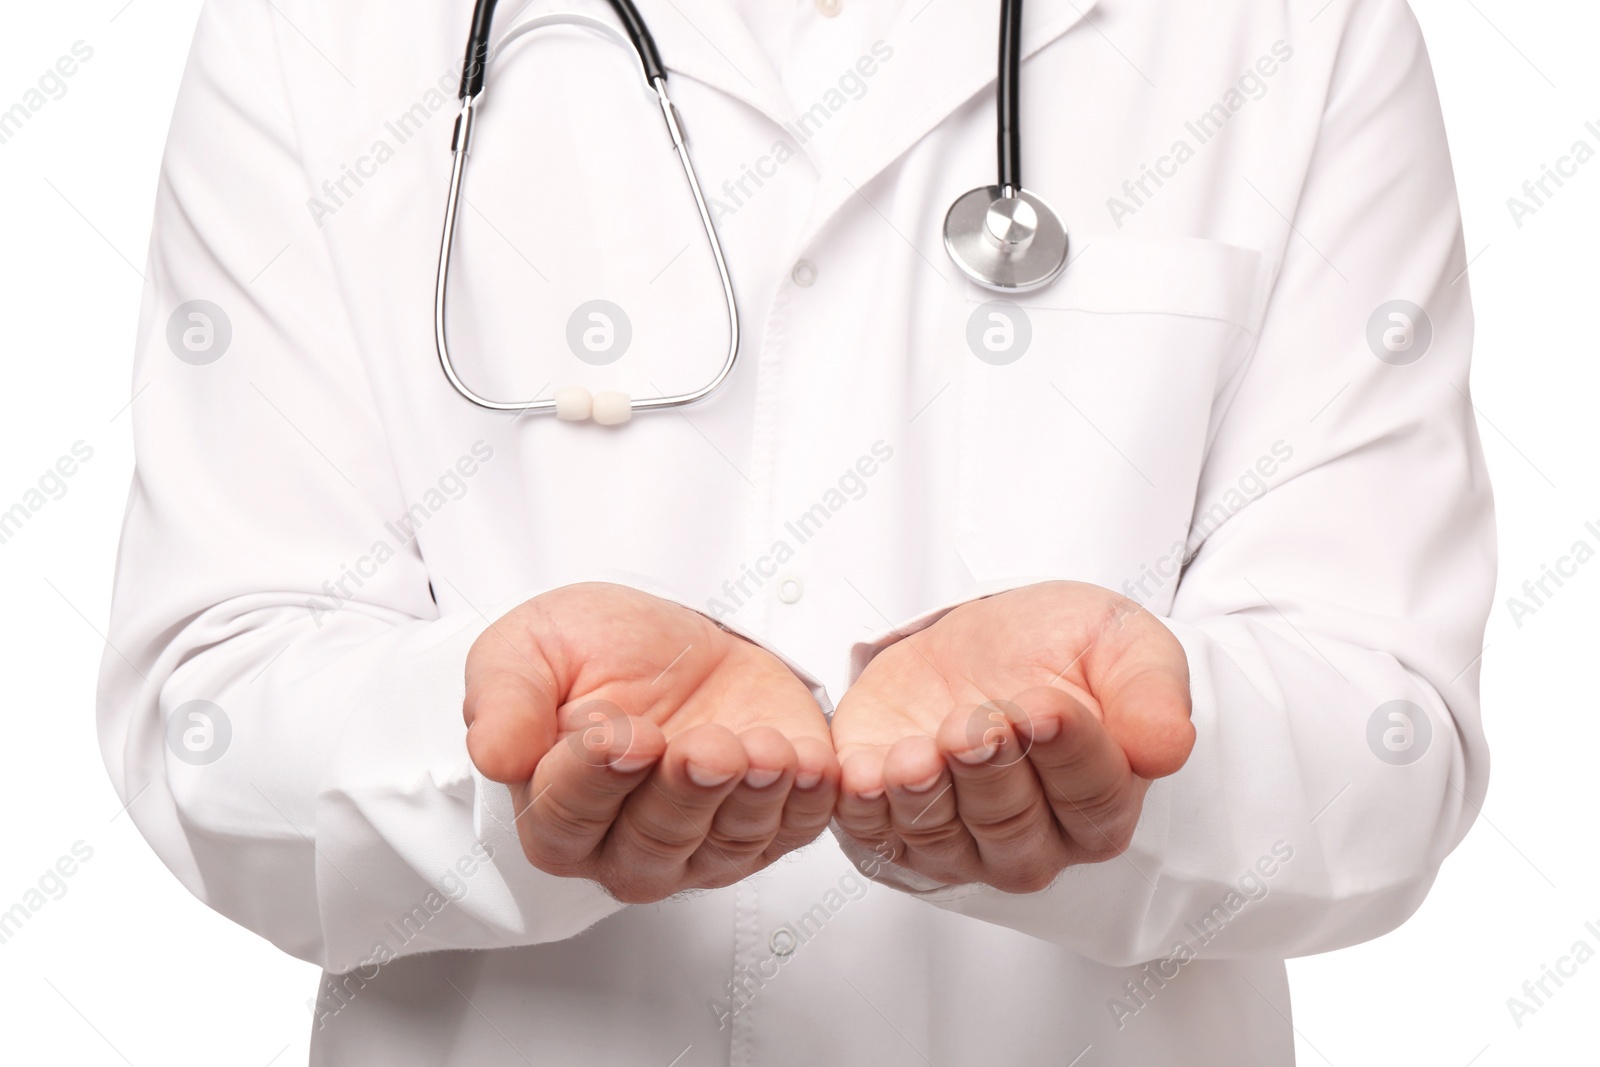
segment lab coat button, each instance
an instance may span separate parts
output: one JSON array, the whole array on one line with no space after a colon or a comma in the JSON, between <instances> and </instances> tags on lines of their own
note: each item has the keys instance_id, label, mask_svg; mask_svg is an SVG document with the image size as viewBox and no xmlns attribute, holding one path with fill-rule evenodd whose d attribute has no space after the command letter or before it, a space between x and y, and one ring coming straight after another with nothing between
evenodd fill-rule
<instances>
[{"instance_id":1,"label":"lab coat button","mask_svg":"<svg viewBox=\"0 0 1600 1067\"><path fill-rule=\"evenodd\" d=\"M842 0L816 0L816 7L823 16L831 18L836 16L842 11Z\"/></svg>"},{"instance_id":2,"label":"lab coat button","mask_svg":"<svg viewBox=\"0 0 1600 1067\"><path fill-rule=\"evenodd\" d=\"M795 264L790 275L797 286L810 287L817 278L817 269L810 261L802 259Z\"/></svg>"},{"instance_id":3,"label":"lab coat button","mask_svg":"<svg viewBox=\"0 0 1600 1067\"><path fill-rule=\"evenodd\" d=\"M798 602L803 594L803 585L797 578L786 578L779 584L778 591L779 599L786 604L793 604Z\"/></svg>"},{"instance_id":4,"label":"lab coat button","mask_svg":"<svg viewBox=\"0 0 1600 1067\"><path fill-rule=\"evenodd\" d=\"M774 954L781 957L787 957L794 953L798 944L798 940L792 931L786 927L780 927L772 932L769 939L769 947Z\"/></svg>"}]
</instances>

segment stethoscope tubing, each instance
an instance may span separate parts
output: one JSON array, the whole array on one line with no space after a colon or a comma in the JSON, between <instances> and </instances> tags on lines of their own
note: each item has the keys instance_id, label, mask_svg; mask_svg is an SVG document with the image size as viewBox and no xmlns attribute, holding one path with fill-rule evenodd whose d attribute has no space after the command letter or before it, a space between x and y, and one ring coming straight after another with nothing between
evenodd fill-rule
<instances>
[{"instance_id":1,"label":"stethoscope tubing","mask_svg":"<svg viewBox=\"0 0 1600 1067\"><path fill-rule=\"evenodd\" d=\"M498 0L477 0L474 10L458 96L464 102L478 96L483 89L490 52L493 16ZM666 70L653 37L645 21L631 0L609 0L644 70L647 85L666 80Z\"/></svg>"},{"instance_id":2,"label":"stethoscope tubing","mask_svg":"<svg viewBox=\"0 0 1600 1067\"><path fill-rule=\"evenodd\" d=\"M490 56L524 34L552 25L575 25L618 38L625 32L645 81L656 100L690 190L715 267L726 310L729 342L726 355L713 378L696 390L663 396L629 398L629 407L634 411L683 407L705 399L727 381L737 362L740 346L740 324L731 273L690 153L681 115L670 98L654 41L629 0L611 0L625 26L621 33L607 23L587 15L560 12L537 16L513 27L490 49L487 36L496 0L479 0L464 72L462 111L458 114L452 140L452 164L436 279L434 310L436 350L442 370L452 386L470 402L490 410L533 414L554 413L558 407L555 397L522 401L497 401L478 394L459 376L450 353L447 324L450 268L476 111L484 90L484 77ZM652 63L659 73L651 78Z\"/></svg>"},{"instance_id":3,"label":"stethoscope tubing","mask_svg":"<svg viewBox=\"0 0 1600 1067\"><path fill-rule=\"evenodd\" d=\"M998 185L1010 196L1013 191L1023 188L1020 139L1020 86L1021 42L1023 19L1022 0L1002 0L996 97L997 105Z\"/></svg>"}]
</instances>

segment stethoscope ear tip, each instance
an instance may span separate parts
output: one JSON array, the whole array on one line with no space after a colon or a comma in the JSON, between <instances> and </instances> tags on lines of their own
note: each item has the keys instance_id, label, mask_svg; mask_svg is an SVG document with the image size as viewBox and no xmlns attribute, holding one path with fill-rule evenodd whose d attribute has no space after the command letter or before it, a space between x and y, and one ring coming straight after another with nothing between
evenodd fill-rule
<instances>
[{"instance_id":1,"label":"stethoscope ear tip","mask_svg":"<svg viewBox=\"0 0 1600 1067\"><path fill-rule=\"evenodd\" d=\"M972 189L954 201L944 221L944 243L951 258L969 279L988 290L1004 293L1025 293L1048 285L1060 275L1067 262L1069 240L1060 218L1048 204L1027 190L992 185Z\"/></svg>"}]
</instances>

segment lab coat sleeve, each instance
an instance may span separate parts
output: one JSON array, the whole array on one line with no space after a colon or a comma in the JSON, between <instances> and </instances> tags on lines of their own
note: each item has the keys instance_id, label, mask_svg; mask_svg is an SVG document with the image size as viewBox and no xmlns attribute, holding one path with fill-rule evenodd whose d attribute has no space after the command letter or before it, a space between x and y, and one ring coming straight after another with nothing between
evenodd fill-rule
<instances>
[{"instance_id":1,"label":"lab coat sleeve","mask_svg":"<svg viewBox=\"0 0 1600 1067\"><path fill-rule=\"evenodd\" d=\"M1436 93L1419 29L1403 1L1361 0L1328 16L1347 18L1300 186L1260 190L1285 211L1282 264L1249 367L1219 408L1197 498L1191 553L1163 619L1187 651L1198 740L1184 769L1152 785L1131 848L1117 859L1069 869L1043 893L1011 896L980 885L940 888L893 867L879 877L936 905L1065 945L1101 962L1123 966L1160 958L1290 957L1330 950L1375 937L1398 926L1419 906L1446 856L1465 835L1485 795L1488 765L1477 694L1478 665L1496 571L1492 502L1467 384L1472 328L1459 212ZM1379 359L1368 341L1368 321L1378 307L1403 298L1426 309L1433 337L1422 359L1401 366L1417 349ZM936 610L855 651L856 673L877 650L940 617ZM1157 604L1172 585L1149 580L1135 595Z\"/></svg>"},{"instance_id":2,"label":"lab coat sleeve","mask_svg":"<svg viewBox=\"0 0 1600 1067\"><path fill-rule=\"evenodd\" d=\"M593 882L549 876L528 865L516 840L509 790L477 776L466 753L461 709L466 651L493 618L542 589L441 617L416 542L400 529L411 506L396 481L387 434L338 296L337 280L315 222L276 53L289 29L263 0L207 3L181 89L161 175L136 362L132 409L136 454L98 699L102 754L129 815L175 875L205 903L299 957L339 974L419 951L523 945L569 938L622 906ZM460 458L440 474L440 501L470 486L470 471L493 460L495 440L463 441Z\"/></svg>"}]
</instances>

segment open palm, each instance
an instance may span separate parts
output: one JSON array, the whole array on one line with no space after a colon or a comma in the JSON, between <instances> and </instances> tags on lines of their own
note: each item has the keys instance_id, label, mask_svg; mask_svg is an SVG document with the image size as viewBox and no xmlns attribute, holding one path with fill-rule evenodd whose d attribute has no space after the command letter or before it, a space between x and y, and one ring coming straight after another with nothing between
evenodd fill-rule
<instances>
[{"instance_id":1,"label":"open palm","mask_svg":"<svg viewBox=\"0 0 1600 1067\"><path fill-rule=\"evenodd\" d=\"M838 828L857 844L892 849L898 863L946 884L977 881L1018 892L1043 888L1067 865L1112 857L1128 845L1149 781L1181 768L1193 744L1186 657L1177 639L1154 617L1119 595L1085 583L1049 582L974 601L878 654L841 701L831 729L843 772Z\"/></svg>"},{"instance_id":2,"label":"open palm","mask_svg":"<svg viewBox=\"0 0 1600 1067\"><path fill-rule=\"evenodd\" d=\"M684 889L730 885L814 838L827 824L835 799L838 773L825 718L808 688L777 658L688 609L621 585L587 584L561 588L529 601L500 619L479 637L468 657L465 714L470 755L484 776L512 787L522 848L534 865L556 875L593 878L625 902L657 901Z\"/></svg>"}]
</instances>

